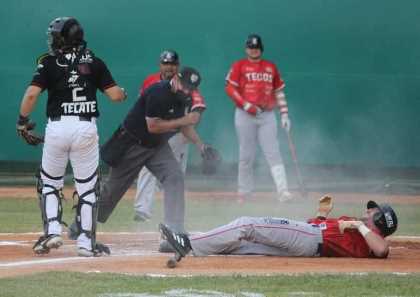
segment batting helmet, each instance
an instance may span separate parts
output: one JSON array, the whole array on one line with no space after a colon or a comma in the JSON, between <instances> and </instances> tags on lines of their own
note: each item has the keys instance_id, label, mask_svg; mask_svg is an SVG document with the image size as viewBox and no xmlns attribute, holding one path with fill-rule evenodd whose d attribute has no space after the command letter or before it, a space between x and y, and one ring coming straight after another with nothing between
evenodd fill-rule
<instances>
[{"instance_id":1,"label":"batting helmet","mask_svg":"<svg viewBox=\"0 0 420 297\"><path fill-rule=\"evenodd\" d=\"M250 34L247 39L246 42L246 48L255 49L259 49L262 51L264 51L264 48L261 37L259 35L255 34Z\"/></svg>"},{"instance_id":2,"label":"batting helmet","mask_svg":"<svg viewBox=\"0 0 420 297\"><path fill-rule=\"evenodd\" d=\"M52 21L49 25L47 30L48 40L48 45L50 53L55 55L58 51L77 46L87 44L84 40L84 33L83 29L80 24L75 18L69 17L58 17Z\"/></svg>"},{"instance_id":3,"label":"batting helmet","mask_svg":"<svg viewBox=\"0 0 420 297\"><path fill-rule=\"evenodd\" d=\"M160 63L165 64L179 64L179 58L177 53L173 50L166 50L162 52L160 56Z\"/></svg>"},{"instance_id":4,"label":"batting helmet","mask_svg":"<svg viewBox=\"0 0 420 297\"><path fill-rule=\"evenodd\" d=\"M396 214L392 208L389 204L382 204L378 205L376 202L371 200L367 204L367 209L377 208L380 210L373 215L373 221L375 225L381 232L384 236L388 236L395 232L397 228L398 224L398 220Z\"/></svg>"}]
</instances>

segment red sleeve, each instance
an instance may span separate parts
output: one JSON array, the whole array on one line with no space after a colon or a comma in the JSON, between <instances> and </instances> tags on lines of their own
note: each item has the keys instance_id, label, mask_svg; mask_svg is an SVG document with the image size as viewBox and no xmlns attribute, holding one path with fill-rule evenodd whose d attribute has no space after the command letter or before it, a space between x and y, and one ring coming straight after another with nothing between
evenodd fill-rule
<instances>
[{"instance_id":1,"label":"red sleeve","mask_svg":"<svg viewBox=\"0 0 420 297\"><path fill-rule=\"evenodd\" d=\"M273 63L274 69L274 74L273 83L274 91L283 89L285 85L283 80L282 80L279 72L276 66Z\"/></svg>"},{"instance_id":2,"label":"red sleeve","mask_svg":"<svg viewBox=\"0 0 420 297\"><path fill-rule=\"evenodd\" d=\"M206 107L206 105L203 97L199 91L200 90L194 90L191 94L192 100L192 104L191 108L192 112L193 110L198 108L205 109Z\"/></svg>"},{"instance_id":3,"label":"red sleeve","mask_svg":"<svg viewBox=\"0 0 420 297\"><path fill-rule=\"evenodd\" d=\"M161 81L160 73L154 73L156 74L149 75L143 82L142 86L140 87L139 94L142 95L147 88L156 83Z\"/></svg>"},{"instance_id":4,"label":"red sleeve","mask_svg":"<svg viewBox=\"0 0 420 297\"><path fill-rule=\"evenodd\" d=\"M226 77L226 81L228 84L232 84L233 86L238 87L240 86L240 74L241 62L239 61L232 65Z\"/></svg>"}]
</instances>

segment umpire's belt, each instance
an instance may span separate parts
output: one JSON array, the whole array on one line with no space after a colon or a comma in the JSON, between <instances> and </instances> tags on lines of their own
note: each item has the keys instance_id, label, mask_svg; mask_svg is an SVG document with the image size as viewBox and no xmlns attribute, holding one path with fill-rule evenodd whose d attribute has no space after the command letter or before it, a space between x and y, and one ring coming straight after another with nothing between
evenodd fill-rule
<instances>
[{"instance_id":1,"label":"umpire's belt","mask_svg":"<svg viewBox=\"0 0 420 297\"><path fill-rule=\"evenodd\" d=\"M80 122L81 121L89 121L89 122L95 117L90 116L78 116ZM59 121L61 120L61 116L51 116L53 117L49 117L50 121Z\"/></svg>"}]
</instances>

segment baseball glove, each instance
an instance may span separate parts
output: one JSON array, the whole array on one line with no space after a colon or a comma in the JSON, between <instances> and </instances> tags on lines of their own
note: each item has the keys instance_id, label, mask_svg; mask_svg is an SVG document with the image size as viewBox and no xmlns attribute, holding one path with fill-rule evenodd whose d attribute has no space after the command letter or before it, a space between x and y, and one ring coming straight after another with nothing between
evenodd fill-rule
<instances>
[{"instance_id":1,"label":"baseball glove","mask_svg":"<svg viewBox=\"0 0 420 297\"><path fill-rule=\"evenodd\" d=\"M30 121L28 117L19 116L16 126L17 132L20 137L22 137L27 144L35 146L39 144L44 142L44 138L43 136L39 136L33 131L36 125L36 123Z\"/></svg>"},{"instance_id":2,"label":"baseball glove","mask_svg":"<svg viewBox=\"0 0 420 297\"><path fill-rule=\"evenodd\" d=\"M317 215L317 217L322 218L327 218L333 207L333 204L332 197L325 195L319 199L319 205Z\"/></svg>"},{"instance_id":3,"label":"baseball glove","mask_svg":"<svg viewBox=\"0 0 420 297\"><path fill-rule=\"evenodd\" d=\"M217 149L207 144L205 144L202 149L201 151L202 161L202 173L205 175L212 175L216 173L220 165L221 161L222 161L221 156Z\"/></svg>"}]
</instances>

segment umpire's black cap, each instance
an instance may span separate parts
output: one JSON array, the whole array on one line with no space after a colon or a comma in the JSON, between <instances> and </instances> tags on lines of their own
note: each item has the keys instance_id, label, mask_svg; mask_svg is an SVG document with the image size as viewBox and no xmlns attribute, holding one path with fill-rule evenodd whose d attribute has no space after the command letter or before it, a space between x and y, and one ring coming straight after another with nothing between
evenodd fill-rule
<instances>
[{"instance_id":1,"label":"umpire's black cap","mask_svg":"<svg viewBox=\"0 0 420 297\"><path fill-rule=\"evenodd\" d=\"M190 90L196 90L199 85L201 81L201 77L198 71L191 67L184 66L181 70L177 75L179 78L183 87L184 87Z\"/></svg>"}]
</instances>

